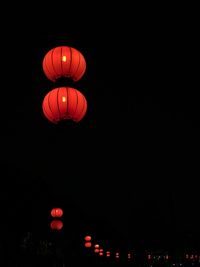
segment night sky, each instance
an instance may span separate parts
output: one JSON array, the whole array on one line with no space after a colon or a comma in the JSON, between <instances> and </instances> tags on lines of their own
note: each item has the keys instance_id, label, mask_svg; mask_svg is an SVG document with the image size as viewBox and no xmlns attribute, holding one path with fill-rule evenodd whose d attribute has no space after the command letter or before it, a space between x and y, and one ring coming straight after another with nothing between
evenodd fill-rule
<instances>
[{"instance_id":1,"label":"night sky","mask_svg":"<svg viewBox=\"0 0 200 267\"><path fill-rule=\"evenodd\" d=\"M61 15L58 7L45 10L38 10L35 16L25 13L16 17L16 23L2 32L1 116L1 184L0 188L1 230L13 239L17 238L27 231L33 231L39 235L49 227L49 210L54 206L60 206L65 210L65 227L77 233L89 229L98 235L107 237L122 246L142 242L147 246L169 247L174 246L200 246L199 213L199 114L199 81L197 73L197 37L195 16L179 7L158 8L150 11L148 6L133 9L118 7L108 9L95 5L87 9L63 8ZM83 120L78 123L70 121L63 121L57 126L46 120L42 112L42 102L46 93L59 85L75 87L84 94L88 102L88 110ZM66 79L56 83L50 82L45 76L42 69L42 61L44 56L50 49L62 45L70 46L80 50L86 59L87 67L85 75L76 83Z\"/></svg>"}]
</instances>

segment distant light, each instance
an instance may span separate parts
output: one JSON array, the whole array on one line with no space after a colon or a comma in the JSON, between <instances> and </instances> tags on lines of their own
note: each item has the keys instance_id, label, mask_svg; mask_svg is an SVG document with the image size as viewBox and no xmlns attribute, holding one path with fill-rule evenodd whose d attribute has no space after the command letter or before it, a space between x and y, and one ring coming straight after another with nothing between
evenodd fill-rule
<instances>
[{"instance_id":1,"label":"distant light","mask_svg":"<svg viewBox=\"0 0 200 267\"><path fill-rule=\"evenodd\" d=\"M92 244L91 242L85 242L85 247L89 248L93 245Z\"/></svg>"},{"instance_id":2,"label":"distant light","mask_svg":"<svg viewBox=\"0 0 200 267\"><path fill-rule=\"evenodd\" d=\"M151 255L149 253L148 255L148 259L151 259Z\"/></svg>"},{"instance_id":3,"label":"distant light","mask_svg":"<svg viewBox=\"0 0 200 267\"><path fill-rule=\"evenodd\" d=\"M107 257L110 257L110 251L107 251L106 254Z\"/></svg>"},{"instance_id":4,"label":"distant light","mask_svg":"<svg viewBox=\"0 0 200 267\"><path fill-rule=\"evenodd\" d=\"M91 241L91 236L88 235L84 237L85 241Z\"/></svg>"}]
</instances>

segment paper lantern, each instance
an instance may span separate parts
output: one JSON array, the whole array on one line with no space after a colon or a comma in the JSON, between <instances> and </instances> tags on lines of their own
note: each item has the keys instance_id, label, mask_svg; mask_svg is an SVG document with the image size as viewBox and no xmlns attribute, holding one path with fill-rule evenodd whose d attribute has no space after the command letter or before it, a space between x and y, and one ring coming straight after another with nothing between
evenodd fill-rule
<instances>
[{"instance_id":1,"label":"paper lantern","mask_svg":"<svg viewBox=\"0 0 200 267\"><path fill-rule=\"evenodd\" d=\"M84 244L86 248L90 248L92 245L92 243L88 241L86 242L84 243L86 244Z\"/></svg>"},{"instance_id":2,"label":"paper lantern","mask_svg":"<svg viewBox=\"0 0 200 267\"><path fill-rule=\"evenodd\" d=\"M63 214L63 210L60 208L53 208L51 211L51 216L54 217L62 217Z\"/></svg>"},{"instance_id":3,"label":"paper lantern","mask_svg":"<svg viewBox=\"0 0 200 267\"><path fill-rule=\"evenodd\" d=\"M58 122L63 120L70 119L76 122L79 122L84 117L87 110L87 102L85 96L80 92L76 89L69 87L61 87L53 89L45 95L42 105L43 112L47 119L52 122L54 123L58 123Z\"/></svg>"},{"instance_id":4,"label":"paper lantern","mask_svg":"<svg viewBox=\"0 0 200 267\"><path fill-rule=\"evenodd\" d=\"M43 70L45 74L48 79L54 82L60 78L62 77L66 77L70 78L74 81L78 81L82 77L85 72L86 68L86 62L81 52L80 52L76 49L72 47L66 46L59 46L54 48L47 52L43 59L42 66L43 66Z\"/></svg>"},{"instance_id":5,"label":"paper lantern","mask_svg":"<svg viewBox=\"0 0 200 267\"><path fill-rule=\"evenodd\" d=\"M91 241L91 237L92 236L88 235L84 237L85 241Z\"/></svg>"},{"instance_id":6,"label":"paper lantern","mask_svg":"<svg viewBox=\"0 0 200 267\"><path fill-rule=\"evenodd\" d=\"M60 220L53 220L50 225L51 229L54 230L61 230L63 227L63 222Z\"/></svg>"}]
</instances>

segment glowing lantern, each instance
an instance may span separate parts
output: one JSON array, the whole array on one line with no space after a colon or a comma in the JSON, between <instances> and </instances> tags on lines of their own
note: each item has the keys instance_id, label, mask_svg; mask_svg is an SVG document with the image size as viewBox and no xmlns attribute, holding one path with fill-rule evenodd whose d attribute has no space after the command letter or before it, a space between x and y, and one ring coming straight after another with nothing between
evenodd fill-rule
<instances>
[{"instance_id":1,"label":"glowing lantern","mask_svg":"<svg viewBox=\"0 0 200 267\"><path fill-rule=\"evenodd\" d=\"M54 217L62 217L63 214L63 210L60 208L53 208L51 211L51 216Z\"/></svg>"},{"instance_id":2,"label":"glowing lantern","mask_svg":"<svg viewBox=\"0 0 200 267\"><path fill-rule=\"evenodd\" d=\"M94 252L97 253L99 253L99 249L97 248L95 248Z\"/></svg>"},{"instance_id":3,"label":"glowing lantern","mask_svg":"<svg viewBox=\"0 0 200 267\"><path fill-rule=\"evenodd\" d=\"M53 220L50 225L51 229L54 230L61 230L63 227L63 222L60 220Z\"/></svg>"},{"instance_id":4,"label":"glowing lantern","mask_svg":"<svg viewBox=\"0 0 200 267\"><path fill-rule=\"evenodd\" d=\"M84 237L85 241L91 241L91 236L88 235Z\"/></svg>"},{"instance_id":5,"label":"glowing lantern","mask_svg":"<svg viewBox=\"0 0 200 267\"><path fill-rule=\"evenodd\" d=\"M90 248L92 245L92 243L88 241L89 242L85 242L85 246L86 248Z\"/></svg>"},{"instance_id":6,"label":"glowing lantern","mask_svg":"<svg viewBox=\"0 0 200 267\"><path fill-rule=\"evenodd\" d=\"M70 119L76 122L79 122L84 116L87 110L87 103L86 99L82 93L77 90L73 88L67 87L61 87L53 89L45 95L42 106L43 112L47 119L55 124L63 120Z\"/></svg>"},{"instance_id":7,"label":"glowing lantern","mask_svg":"<svg viewBox=\"0 0 200 267\"><path fill-rule=\"evenodd\" d=\"M106 256L109 257L110 257L110 251L106 251Z\"/></svg>"},{"instance_id":8,"label":"glowing lantern","mask_svg":"<svg viewBox=\"0 0 200 267\"><path fill-rule=\"evenodd\" d=\"M78 81L82 77L85 72L86 68L86 63L85 59L81 53L76 49L68 46L59 46L54 48L47 52L43 59L43 63L42 64L44 73L48 79L54 82L58 79L62 77L66 77L70 78L74 81Z\"/></svg>"},{"instance_id":9,"label":"glowing lantern","mask_svg":"<svg viewBox=\"0 0 200 267\"><path fill-rule=\"evenodd\" d=\"M99 244L95 244L94 246L95 248L99 248Z\"/></svg>"}]
</instances>

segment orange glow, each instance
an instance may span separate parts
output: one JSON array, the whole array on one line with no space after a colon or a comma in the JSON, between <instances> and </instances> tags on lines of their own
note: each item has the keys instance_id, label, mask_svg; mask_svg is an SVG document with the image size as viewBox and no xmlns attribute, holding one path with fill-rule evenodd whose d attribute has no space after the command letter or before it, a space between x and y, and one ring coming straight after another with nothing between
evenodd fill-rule
<instances>
[{"instance_id":1,"label":"orange glow","mask_svg":"<svg viewBox=\"0 0 200 267\"><path fill-rule=\"evenodd\" d=\"M94 251L95 253L99 253L99 249L97 247Z\"/></svg>"},{"instance_id":2,"label":"orange glow","mask_svg":"<svg viewBox=\"0 0 200 267\"><path fill-rule=\"evenodd\" d=\"M99 248L99 244L95 244L94 248L95 246L95 248Z\"/></svg>"}]
</instances>

